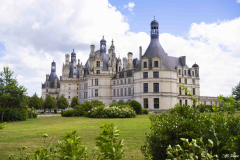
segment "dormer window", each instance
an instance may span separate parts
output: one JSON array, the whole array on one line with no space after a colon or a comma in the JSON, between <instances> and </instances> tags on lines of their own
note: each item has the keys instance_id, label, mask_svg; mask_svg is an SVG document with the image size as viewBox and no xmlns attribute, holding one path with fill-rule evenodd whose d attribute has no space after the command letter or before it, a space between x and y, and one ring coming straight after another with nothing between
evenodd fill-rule
<instances>
[{"instance_id":1,"label":"dormer window","mask_svg":"<svg viewBox=\"0 0 240 160\"><path fill-rule=\"evenodd\" d=\"M158 67L158 61L154 61L154 67Z\"/></svg>"},{"instance_id":2,"label":"dormer window","mask_svg":"<svg viewBox=\"0 0 240 160\"><path fill-rule=\"evenodd\" d=\"M97 67L100 67L100 61L97 61L97 65L96 63Z\"/></svg>"},{"instance_id":3,"label":"dormer window","mask_svg":"<svg viewBox=\"0 0 240 160\"><path fill-rule=\"evenodd\" d=\"M181 75L181 70L179 68L179 75Z\"/></svg>"},{"instance_id":4,"label":"dormer window","mask_svg":"<svg viewBox=\"0 0 240 160\"><path fill-rule=\"evenodd\" d=\"M194 76L194 71L192 71L192 76Z\"/></svg>"},{"instance_id":5,"label":"dormer window","mask_svg":"<svg viewBox=\"0 0 240 160\"><path fill-rule=\"evenodd\" d=\"M97 70L97 74L100 74L100 70Z\"/></svg>"},{"instance_id":6,"label":"dormer window","mask_svg":"<svg viewBox=\"0 0 240 160\"><path fill-rule=\"evenodd\" d=\"M186 77L186 70L184 70L184 74Z\"/></svg>"},{"instance_id":7,"label":"dormer window","mask_svg":"<svg viewBox=\"0 0 240 160\"><path fill-rule=\"evenodd\" d=\"M147 62L144 62L144 68L147 68Z\"/></svg>"}]
</instances>

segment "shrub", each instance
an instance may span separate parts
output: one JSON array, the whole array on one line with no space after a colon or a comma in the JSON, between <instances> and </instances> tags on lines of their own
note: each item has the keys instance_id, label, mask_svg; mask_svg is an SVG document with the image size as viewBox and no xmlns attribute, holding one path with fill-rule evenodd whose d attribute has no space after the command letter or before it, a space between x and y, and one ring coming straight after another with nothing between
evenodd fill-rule
<instances>
[{"instance_id":1,"label":"shrub","mask_svg":"<svg viewBox=\"0 0 240 160\"><path fill-rule=\"evenodd\" d=\"M206 111L209 112L213 112L213 106L211 105L207 105L201 104L197 106L197 110L201 112L202 113Z\"/></svg>"},{"instance_id":2,"label":"shrub","mask_svg":"<svg viewBox=\"0 0 240 160\"><path fill-rule=\"evenodd\" d=\"M78 105L74 107L74 113L75 111L74 116L80 117L81 116L87 115L86 109L82 106L80 105Z\"/></svg>"},{"instance_id":3,"label":"shrub","mask_svg":"<svg viewBox=\"0 0 240 160\"><path fill-rule=\"evenodd\" d=\"M111 107L107 107L102 106L93 108L89 111L88 112L88 117L95 118L131 118L136 117L136 114L134 110L127 108Z\"/></svg>"},{"instance_id":4,"label":"shrub","mask_svg":"<svg viewBox=\"0 0 240 160\"><path fill-rule=\"evenodd\" d=\"M6 108L4 114L3 121L22 121L27 119L28 117L28 111L25 107L23 108ZM0 113L2 113L2 108L0 108Z\"/></svg>"},{"instance_id":5,"label":"shrub","mask_svg":"<svg viewBox=\"0 0 240 160\"><path fill-rule=\"evenodd\" d=\"M54 112L55 113L57 113L57 109L55 107Z\"/></svg>"},{"instance_id":6,"label":"shrub","mask_svg":"<svg viewBox=\"0 0 240 160\"><path fill-rule=\"evenodd\" d=\"M149 114L149 113L148 109L141 109L141 114Z\"/></svg>"},{"instance_id":7,"label":"shrub","mask_svg":"<svg viewBox=\"0 0 240 160\"><path fill-rule=\"evenodd\" d=\"M37 118L38 113L37 112L35 108L27 108L28 112L28 118Z\"/></svg>"},{"instance_id":8,"label":"shrub","mask_svg":"<svg viewBox=\"0 0 240 160\"><path fill-rule=\"evenodd\" d=\"M71 117L75 116L75 111L73 110L69 110L65 111L61 111L61 116L64 117Z\"/></svg>"},{"instance_id":9,"label":"shrub","mask_svg":"<svg viewBox=\"0 0 240 160\"><path fill-rule=\"evenodd\" d=\"M0 123L0 130L3 130L4 126L5 128L6 122L2 123Z\"/></svg>"},{"instance_id":10,"label":"shrub","mask_svg":"<svg viewBox=\"0 0 240 160\"><path fill-rule=\"evenodd\" d=\"M217 155L222 158L224 155L236 153L236 155L240 155L240 135L240 118L236 118L231 115L227 116L220 112L215 113L215 115L210 114L206 113L203 114L193 109L189 106L181 105L177 104L174 108L169 110L169 112L158 115L150 116L151 125L151 129L150 133L145 134L145 144L141 148L142 153L147 157L152 156L154 160L167 158L166 150L169 145L174 146L178 144L182 145L181 138L185 138L190 140L202 137L204 143L206 144L208 142L208 138L212 140L214 145L212 149L212 154Z\"/></svg>"},{"instance_id":11,"label":"shrub","mask_svg":"<svg viewBox=\"0 0 240 160\"><path fill-rule=\"evenodd\" d=\"M130 102L129 105L134 109L137 114L141 114L141 111L142 107L140 103L134 100Z\"/></svg>"}]
</instances>

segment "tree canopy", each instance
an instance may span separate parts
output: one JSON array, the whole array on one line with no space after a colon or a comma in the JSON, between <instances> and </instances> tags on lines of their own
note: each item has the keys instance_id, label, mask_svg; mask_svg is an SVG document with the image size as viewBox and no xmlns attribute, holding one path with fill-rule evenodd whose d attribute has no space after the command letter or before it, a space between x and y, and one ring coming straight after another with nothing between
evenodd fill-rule
<instances>
[{"instance_id":1,"label":"tree canopy","mask_svg":"<svg viewBox=\"0 0 240 160\"><path fill-rule=\"evenodd\" d=\"M44 109L50 109L50 110L56 107L56 99L49 94L48 94L45 100L43 105L44 107Z\"/></svg>"},{"instance_id":2,"label":"tree canopy","mask_svg":"<svg viewBox=\"0 0 240 160\"><path fill-rule=\"evenodd\" d=\"M80 104L78 99L75 95L72 99L70 106L70 107L74 108L76 105L80 105Z\"/></svg>"},{"instance_id":3,"label":"tree canopy","mask_svg":"<svg viewBox=\"0 0 240 160\"><path fill-rule=\"evenodd\" d=\"M37 95L36 93L30 98L29 103L29 105L27 105L31 108L40 109L42 109L42 105L40 101L40 99Z\"/></svg>"},{"instance_id":4,"label":"tree canopy","mask_svg":"<svg viewBox=\"0 0 240 160\"><path fill-rule=\"evenodd\" d=\"M4 67L2 72L0 72L0 107L1 105L3 109L2 112L1 123L3 123L4 112L6 107L14 106L16 107L20 106L19 107L22 105L20 104L24 102L25 95L24 95L27 89L22 86L19 86L18 81L17 83L16 77L13 77L14 72L9 69L9 67Z\"/></svg>"},{"instance_id":5,"label":"tree canopy","mask_svg":"<svg viewBox=\"0 0 240 160\"><path fill-rule=\"evenodd\" d=\"M63 94L58 98L57 103L57 107L60 109L66 109L69 105L68 101L67 100L64 96Z\"/></svg>"},{"instance_id":6,"label":"tree canopy","mask_svg":"<svg viewBox=\"0 0 240 160\"><path fill-rule=\"evenodd\" d=\"M232 94L236 100L240 100L240 81L237 86L233 88L232 89Z\"/></svg>"}]
</instances>

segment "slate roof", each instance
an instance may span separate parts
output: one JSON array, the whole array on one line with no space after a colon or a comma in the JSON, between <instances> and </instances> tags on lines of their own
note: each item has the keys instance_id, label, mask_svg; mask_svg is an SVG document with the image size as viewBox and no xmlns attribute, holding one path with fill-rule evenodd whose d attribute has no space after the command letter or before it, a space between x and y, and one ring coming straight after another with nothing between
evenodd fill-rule
<instances>
[{"instance_id":1,"label":"slate roof","mask_svg":"<svg viewBox=\"0 0 240 160\"><path fill-rule=\"evenodd\" d=\"M179 66L183 66L183 64L181 62L179 57L176 57L168 56L170 62L174 67ZM186 66L188 67L187 64Z\"/></svg>"},{"instance_id":2,"label":"slate roof","mask_svg":"<svg viewBox=\"0 0 240 160\"><path fill-rule=\"evenodd\" d=\"M132 72L134 69L130 69L132 70L129 70L118 72L119 76L119 78L124 78L124 73L125 72L127 72L127 76L125 78L128 77L133 77ZM112 79L117 79L117 74L115 74Z\"/></svg>"}]
</instances>

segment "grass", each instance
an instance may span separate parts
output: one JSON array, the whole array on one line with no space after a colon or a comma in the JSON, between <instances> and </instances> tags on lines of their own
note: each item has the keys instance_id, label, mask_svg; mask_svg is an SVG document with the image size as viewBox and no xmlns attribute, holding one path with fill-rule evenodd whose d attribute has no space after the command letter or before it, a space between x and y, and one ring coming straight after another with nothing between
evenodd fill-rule
<instances>
[{"instance_id":1,"label":"grass","mask_svg":"<svg viewBox=\"0 0 240 160\"><path fill-rule=\"evenodd\" d=\"M98 119L83 117L63 117L59 116L47 117L40 117L36 119L29 119L26 121L15 122L11 122L7 123L4 129L0 134L0 159L7 159L10 154L19 155L18 147L27 146L26 153L33 153L37 147L43 146L43 140L42 135L46 133L50 136L49 141L53 136L53 141L55 142L61 138L64 133L76 130L78 135L79 135L83 138L82 143L89 148L88 151L90 151L95 145L95 139L99 134L102 131L99 126L102 124L111 122L121 128L121 135L124 140L124 159L134 159L138 160L144 158L140 150L141 145L143 145L144 136L144 132L150 131L150 124L149 115L139 115L135 118L117 119L103 119L105 118ZM55 131L55 133L51 132Z\"/></svg>"}]
</instances>

